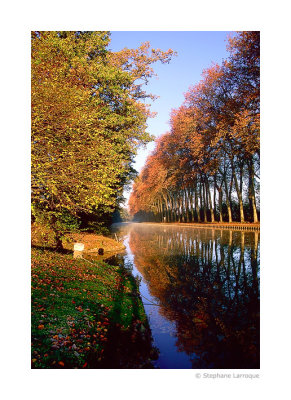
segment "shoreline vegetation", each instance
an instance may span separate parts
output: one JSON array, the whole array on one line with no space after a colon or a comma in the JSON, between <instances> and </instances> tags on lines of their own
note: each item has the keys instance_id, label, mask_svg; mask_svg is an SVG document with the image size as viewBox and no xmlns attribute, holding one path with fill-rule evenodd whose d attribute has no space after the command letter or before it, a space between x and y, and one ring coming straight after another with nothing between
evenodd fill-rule
<instances>
[{"instance_id":1,"label":"shoreline vegetation","mask_svg":"<svg viewBox=\"0 0 291 400\"><path fill-rule=\"evenodd\" d=\"M153 368L152 362L157 356L157 351L152 345L151 333L138 288L138 282L124 265L121 258L115 257L108 258L113 252L117 253L125 249L122 244L110 238L100 235L76 233L68 235L71 239L83 239L87 248L83 258L73 258L73 252L67 248L72 247L72 243L64 244L64 252L59 252L52 248L48 236L42 231L43 239L47 239L47 244L42 240L36 240L36 227L32 228L32 250L31 254L32 292L31 320L32 342L32 368L40 369L51 368L75 369L84 368ZM90 246L96 246L96 241L101 243L107 255L108 261L101 259L87 260L87 254L95 254L90 251Z\"/></svg>"}]
</instances>

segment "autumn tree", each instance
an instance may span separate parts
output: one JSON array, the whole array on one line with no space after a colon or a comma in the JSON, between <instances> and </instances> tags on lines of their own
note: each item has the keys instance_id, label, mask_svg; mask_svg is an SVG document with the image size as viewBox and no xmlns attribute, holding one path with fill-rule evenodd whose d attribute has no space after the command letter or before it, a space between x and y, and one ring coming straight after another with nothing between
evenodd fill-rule
<instances>
[{"instance_id":1,"label":"autumn tree","mask_svg":"<svg viewBox=\"0 0 291 400\"><path fill-rule=\"evenodd\" d=\"M125 49L115 53L109 50L110 32L36 32L32 33L32 89L31 93L32 109L32 211L35 218L49 224L55 231L57 246L61 247L62 222L65 218L77 217L83 212L92 213L113 211L121 195L123 188L133 176L132 161L139 145L147 143L151 138L146 129L146 119L152 115L148 105L141 100L154 97L142 89L144 83L154 75L151 65L158 61L169 62L173 52L150 49L149 43L145 43L135 50Z\"/></svg>"},{"instance_id":2,"label":"autumn tree","mask_svg":"<svg viewBox=\"0 0 291 400\"><path fill-rule=\"evenodd\" d=\"M235 37L230 38L228 48L230 52L228 78L231 82L233 96L238 104L237 112L234 117L234 122L231 132L232 136L240 146L241 157L244 160L240 163L246 168L248 177L248 188L249 206L252 211L254 223L258 221L255 193L256 191L255 175L257 179L259 174L260 150L260 31L251 31L249 32L239 32Z\"/></svg>"},{"instance_id":3,"label":"autumn tree","mask_svg":"<svg viewBox=\"0 0 291 400\"><path fill-rule=\"evenodd\" d=\"M170 121L171 131L157 140L156 149L148 160L141 176L143 184L135 187L129 204L134 212L138 206L145 211L157 202L161 203L157 212L159 221L204 222L218 220L222 222L226 219L231 222L235 219L245 223L245 214L255 222L258 221L256 198L258 194L259 162L259 32L238 32L236 36L229 39L230 56L221 66L213 65L204 71L200 82L190 88L186 94L184 103L177 109L172 111ZM143 199L142 203L137 201L133 208L134 199ZM144 172L153 169L153 174ZM144 197L146 187L147 198Z\"/></svg>"}]
</instances>

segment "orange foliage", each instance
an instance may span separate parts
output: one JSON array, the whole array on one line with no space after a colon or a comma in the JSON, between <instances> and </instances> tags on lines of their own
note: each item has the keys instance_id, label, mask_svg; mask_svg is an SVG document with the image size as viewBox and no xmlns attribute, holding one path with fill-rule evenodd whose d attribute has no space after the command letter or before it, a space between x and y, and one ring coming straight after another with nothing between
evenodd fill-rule
<instances>
[{"instance_id":1,"label":"orange foliage","mask_svg":"<svg viewBox=\"0 0 291 400\"><path fill-rule=\"evenodd\" d=\"M141 211L159 213L162 217L170 208L180 215L188 213L194 208L194 195L198 196L200 208L210 209L212 221L214 217L212 205L215 201L214 193L217 189L226 201L230 205L232 195L238 199L241 222L244 222L243 202L247 201L243 197L244 188L248 188L250 204L253 208L254 221L257 223L255 195L254 168L258 174L259 160L259 32L239 32L235 38L231 38L229 42L230 58L220 66L216 64L203 71L203 78L197 85L190 87L186 94L184 103L177 109L172 110L170 118L171 130L156 140L156 148L148 158L145 166L135 184L129 202L131 215ZM197 210L198 199L195 206Z\"/></svg>"}]
</instances>

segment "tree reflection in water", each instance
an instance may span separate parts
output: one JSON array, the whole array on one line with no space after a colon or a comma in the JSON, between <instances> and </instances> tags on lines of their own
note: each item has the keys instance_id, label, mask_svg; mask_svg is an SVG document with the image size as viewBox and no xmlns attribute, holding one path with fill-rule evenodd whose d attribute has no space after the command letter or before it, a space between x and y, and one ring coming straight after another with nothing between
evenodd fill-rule
<instances>
[{"instance_id":1,"label":"tree reflection in water","mask_svg":"<svg viewBox=\"0 0 291 400\"><path fill-rule=\"evenodd\" d=\"M259 368L259 233L238 231L167 227L157 227L150 229L136 223L130 231L129 244L134 257L134 263L146 282L152 296L156 298L160 305L160 313L169 320L175 323L177 340L176 345L179 351L185 352L191 360L193 368Z\"/></svg>"}]
</instances>

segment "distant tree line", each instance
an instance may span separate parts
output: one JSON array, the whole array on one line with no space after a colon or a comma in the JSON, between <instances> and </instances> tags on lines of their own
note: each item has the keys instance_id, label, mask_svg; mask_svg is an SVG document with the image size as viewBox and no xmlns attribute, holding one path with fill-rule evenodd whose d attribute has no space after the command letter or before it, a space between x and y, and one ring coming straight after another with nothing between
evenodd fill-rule
<instances>
[{"instance_id":1,"label":"distant tree line","mask_svg":"<svg viewBox=\"0 0 291 400\"><path fill-rule=\"evenodd\" d=\"M135 181L129 203L130 211L136 220L149 221L183 222L246 221L259 222L259 185L260 147L259 143L260 123L260 33L255 32L239 32L230 38L228 44L229 57L221 65L213 65L203 72L203 78L197 85L190 87L180 108L172 111L170 122L171 130L156 140L156 149L149 157L140 175Z\"/></svg>"}]
</instances>

